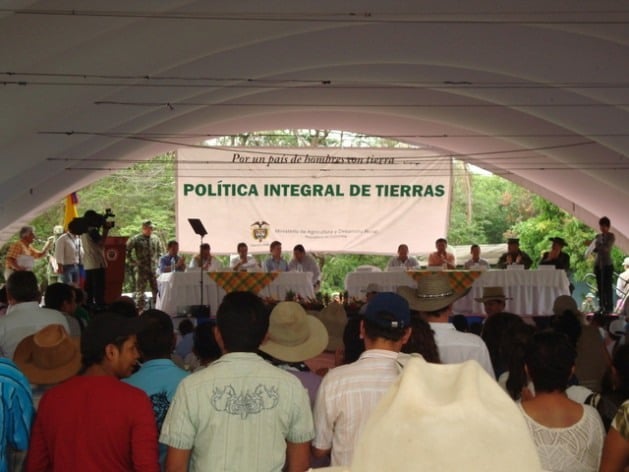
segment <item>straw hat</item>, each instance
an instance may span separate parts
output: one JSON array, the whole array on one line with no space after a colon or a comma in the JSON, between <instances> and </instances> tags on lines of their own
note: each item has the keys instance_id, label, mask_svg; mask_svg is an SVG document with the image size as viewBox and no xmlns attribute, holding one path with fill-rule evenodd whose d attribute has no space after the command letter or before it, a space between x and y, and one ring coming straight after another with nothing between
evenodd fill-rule
<instances>
[{"instance_id":1,"label":"straw hat","mask_svg":"<svg viewBox=\"0 0 629 472\"><path fill-rule=\"evenodd\" d=\"M32 384L55 384L75 375L81 367L81 357L78 337L70 337L64 327L59 324L54 324L45 327L34 334L26 337L18 345L14 354L14 361L20 369Z\"/></svg>"},{"instance_id":2,"label":"straw hat","mask_svg":"<svg viewBox=\"0 0 629 472\"><path fill-rule=\"evenodd\" d=\"M331 302L316 315L318 319L322 322L326 329L328 334L328 343L325 349L327 351L333 351L344 346L343 339L343 335L347 321L347 315L342 304L335 302Z\"/></svg>"},{"instance_id":3,"label":"straw hat","mask_svg":"<svg viewBox=\"0 0 629 472\"><path fill-rule=\"evenodd\" d=\"M506 298L503 287L489 286L484 288L483 286L482 297L473 299L476 301L483 303L487 301L494 300L511 300L510 296Z\"/></svg>"},{"instance_id":4,"label":"straw hat","mask_svg":"<svg viewBox=\"0 0 629 472\"><path fill-rule=\"evenodd\" d=\"M411 310L426 312L430 312L439 310L448 306L458 299L465 295L468 291L456 292L451 286L447 274L437 273L435 274L427 274L419 279L416 289L405 286L398 287L397 293L406 299L409 304Z\"/></svg>"},{"instance_id":5,"label":"straw hat","mask_svg":"<svg viewBox=\"0 0 629 472\"><path fill-rule=\"evenodd\" d=\"M277 303L270 316L267 342L260 346L260 350L279 360L290 362L300 362L317 356L328 346L328 333L323 323L314 316L308 315L299 303L290 301Z\"/></svg>"},{"instance_id":6,"label":"straw hat","mask_svg":"<svg viewBox=\"0 0 629 472\"><path fill-rule=\"evenodd\" d=\"M407 361L402 374L381 400L372 413L359 436L350 468L337 467L318 469L322 471L371 472L457 471L476 472L528 472L541 471L538 455L524 419L515 403L475 361L447 365L431 364L418 357L412 357Z\"/></svg>"}]
</instances>

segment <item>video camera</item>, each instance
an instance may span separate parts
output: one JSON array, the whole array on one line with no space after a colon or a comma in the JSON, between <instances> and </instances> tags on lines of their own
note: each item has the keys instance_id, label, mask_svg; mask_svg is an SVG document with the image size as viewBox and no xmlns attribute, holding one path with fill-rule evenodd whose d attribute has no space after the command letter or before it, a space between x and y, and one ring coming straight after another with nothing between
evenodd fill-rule
<instances>
[{"instance_id":1,"label":"video camera","mask_svg":"<svg viewBox=\"0 0 629 472\"><path fill-rule=\"evenodd\" d=\"M104 214L99 214L92 210L86 211L83 218L86 220L88 227L102 227L113 228L115 225L115 221L108 221L108 218L115 218L115 214L113 214L110 208L106 208Z\"/></svg>"},{"instance_id":2,"label":"video camera","mask_svg":"<svg viewBox=\"0 0 629 472\"><path fill-rule=\"evenodd\" d=\"M69 224L69 228L72 233L78 235L86 233L92 228L113 228L115 225L115 221L109 221L108 218L115 218L115 214L108 207L102 215L92 210L87 210L83 217L74 218Z\"/></svg>"}]
</instances>

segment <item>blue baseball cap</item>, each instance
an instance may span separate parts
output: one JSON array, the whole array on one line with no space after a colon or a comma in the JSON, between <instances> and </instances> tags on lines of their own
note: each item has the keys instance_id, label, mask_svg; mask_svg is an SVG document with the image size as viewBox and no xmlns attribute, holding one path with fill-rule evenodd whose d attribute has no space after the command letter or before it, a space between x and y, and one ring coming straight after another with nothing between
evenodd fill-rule
<instances>
[{"instance_id":1,"label":"blue baseball cap","mask_svg":"<svg viewBox=\"0 0 629 472\"><path fill-rule=\"evenodd\" d=\"M397 294L392 292L379 292L368 302L364 317L365 319L384 328L405 328L410 326L411 318L409 304L404 298Z\"/></svg>"}]
</instances>

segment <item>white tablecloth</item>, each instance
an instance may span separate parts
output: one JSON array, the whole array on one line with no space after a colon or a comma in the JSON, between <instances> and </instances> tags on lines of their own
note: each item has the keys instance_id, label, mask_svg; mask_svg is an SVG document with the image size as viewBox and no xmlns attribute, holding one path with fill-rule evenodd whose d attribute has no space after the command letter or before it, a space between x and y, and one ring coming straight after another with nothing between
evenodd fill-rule
<instances>
[{"instance_id":1,"label":"white tablecloth","mask_svg":"<svg viewBox=\"0 0 629 472\"><path fill-rule=\"evenodd\" d=\"M217 308L225 295L225 291L212 280L207 273L195 271L166 273L160 275L158 280L159 295L155 307L174 316L183 312L184 307L191 305L200 305L201 284L200 283L202 274L204 287L203 304L210 304L212 316L216 313ZM314 298L315 294L312 284L312 272L281 272L272 283L259 292L259 296L283 300L287 292L291 291L305 299Z\"/></svg>"},{"instance_id":2,"label":"white tablecloth","mask_svg":"<svg viewBox=\"0 0 629 472\"><path fill-rule=\"evenodd\" d=\"M183 272L163 273L158 278L158 288L159 294L156 303L156 308L164 311L172 316L184 313L184 307L192 305L199 305L201 301L201 279L202 277L204 290L203 299L203 305L210 305L212 314L215 314L217 308L219 303L219 297L218 288L215 282L210 278L206 272L202 272L194 271Z\"/></svg>"},{"instance_id":3,"label":"white tablecloth","mask_svg":"<svg viewBox=\"0 0 629 472\"><path fill-rule=\"evenodd\" d=\"M486 286L502 286L507 296L513 299L506 301L506 310L521 315L539 316L552 314L552 305L556 297L560 295L569 295L569 282L564 270L490 270L484 272L474 283L469 294L457 301L454 305L454 313L470 314L484 314L482 303L473 300L482 296L482 288ZM377 283L383 291L394 291L400 286L407 286L414 287L416 282L404 272L354 272L347 274L345 280L345 288L350 297L364 298L366 286L370 283Z\"/></svg>"}]
</instances>

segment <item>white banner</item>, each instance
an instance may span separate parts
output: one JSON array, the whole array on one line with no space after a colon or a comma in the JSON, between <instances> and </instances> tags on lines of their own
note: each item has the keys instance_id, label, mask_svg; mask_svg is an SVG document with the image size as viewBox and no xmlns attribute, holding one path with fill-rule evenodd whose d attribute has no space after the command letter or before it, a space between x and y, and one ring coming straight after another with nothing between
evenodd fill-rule
<instances>
[{"instance_id":1,"label":"white banner","mask_svg":"<svg viewBox=\"0 0 629 472\"><path fill-rule=\"evenodd\" d=\"M291 251L294 245L303 244L307 251L337 253L395 254L400 243L407 243L411 253L433 249L435 239L446 236L449 217L451 174L451 159L441 157L422 157L421 150L320 148L271 149L266 148L212 149L185 148L177 151L177 235L182 252L197 252L200 240L188 223L188 218L200 218L208 232L203 242L209 242L215 254L235 254L238 242L248 243L250 253L268 253L270 243L275 240L282 242L284 251Z\"/></svg>"}]
</instances>

